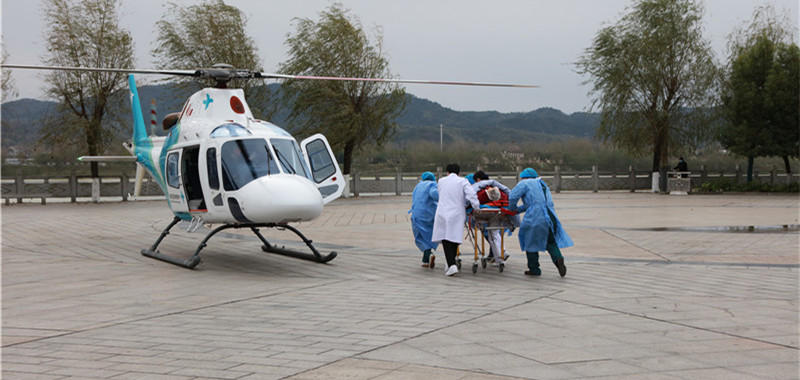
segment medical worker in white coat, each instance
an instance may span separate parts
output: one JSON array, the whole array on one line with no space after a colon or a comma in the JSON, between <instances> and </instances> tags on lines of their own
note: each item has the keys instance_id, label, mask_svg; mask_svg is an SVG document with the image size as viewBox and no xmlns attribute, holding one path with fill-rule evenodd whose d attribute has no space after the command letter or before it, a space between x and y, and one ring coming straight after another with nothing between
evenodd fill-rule
<instances>
[{"instance_id":1,"label":"medical worker in white coat","mask_svg":"<svg viewBox=\"0 0 800 380\"><path fill-rule=\"evenodd\" d=\"M446 275L451 276L457 273L456 259L458 248L463 240L466 217L466 206L471 205L474 210L478 210L480 205L475 191L469 183L467 179L459 177L460 169L459 164L449 164L447 167L448 175L438 181L439 201L435 215L432 238L432 242L440 242L445 253L447 264Z\"/></svg>"}]
</instances>

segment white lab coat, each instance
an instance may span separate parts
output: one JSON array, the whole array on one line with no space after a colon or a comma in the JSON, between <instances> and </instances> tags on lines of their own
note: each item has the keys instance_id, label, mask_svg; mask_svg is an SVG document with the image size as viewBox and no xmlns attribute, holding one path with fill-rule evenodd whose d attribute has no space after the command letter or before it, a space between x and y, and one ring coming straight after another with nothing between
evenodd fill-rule
<instances>
[{"instance_id":1,"label":"white lab coat","mask_svg":"<svg viewBox=\"0 0 800 380\"><path fill-rule=\"evenodd\" d=\"M451 173L446 177L442 178L438 182L439 201L436 212L434 221L432 237L432 242L439 242L446 240L459 244L463 241L467 202L472 205L473 209L479 209L479 202L477 198L476 192L469 183L467 179L459 177L457 174Z\"/></svg>"}]
</instances>

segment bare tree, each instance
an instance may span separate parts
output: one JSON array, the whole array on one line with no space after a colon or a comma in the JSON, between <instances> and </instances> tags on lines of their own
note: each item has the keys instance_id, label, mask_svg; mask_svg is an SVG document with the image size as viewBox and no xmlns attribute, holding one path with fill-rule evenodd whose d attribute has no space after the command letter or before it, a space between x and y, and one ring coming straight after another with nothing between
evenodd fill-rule
<instances>
[{"instance_id":1,"label":"bare tree","mask_svg":"<svg viewBox=\"0 0 800 380\"><path fill-rule=\"evenodd\" d=\"M45 33L47 50L46 64L53 66L110 68L133 68L133 44L130 32L119 27L119 0L45 0L43 4L44 19L48 27ZM98 155L103 152L112 134L111 126L105 124L104 120L108 113L112 96L125 86L125 75L121 73L70 71L53 71L45 77L49 85L48 95L59 100L64 112L62 122L49 124L45 139L53 143L68 143L77 139L83 140L87 155ZM92 177L99 177L97 162L91 164Z\"/></svg>"},{"instance_id":2,"label":"bare tree","mask_svg":"<svg viewBox=\"0 0 800 380\"><path fill-rule=\"evenodd\" d=\"M10 74L10 70L2 69L2 81L0 91L2 91L2 101L12 98L17 96L18 94L14 81ZM2 55L0 59L0 63L5 63L8 57L8 53L3 47L2 51Z\"/></svg>"}]
</instances>

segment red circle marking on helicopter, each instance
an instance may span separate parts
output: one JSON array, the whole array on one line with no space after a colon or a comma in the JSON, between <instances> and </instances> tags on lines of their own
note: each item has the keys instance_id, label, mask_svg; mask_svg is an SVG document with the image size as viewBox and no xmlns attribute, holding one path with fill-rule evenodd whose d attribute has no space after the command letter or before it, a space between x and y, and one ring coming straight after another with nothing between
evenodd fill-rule
<instances>
[{"instance_id":1,"label":"red circle marking on helicopter","mask_svg":"<svg viewBox=\"0 0 800 380\"><path fill-rule=\"evenodd\" d=\"M230 105L232 109L235 113L241 114L245 114L245 109L241 101L238 97L234 96L233 95L230 99Z\"/></svg>"}]
</instances>

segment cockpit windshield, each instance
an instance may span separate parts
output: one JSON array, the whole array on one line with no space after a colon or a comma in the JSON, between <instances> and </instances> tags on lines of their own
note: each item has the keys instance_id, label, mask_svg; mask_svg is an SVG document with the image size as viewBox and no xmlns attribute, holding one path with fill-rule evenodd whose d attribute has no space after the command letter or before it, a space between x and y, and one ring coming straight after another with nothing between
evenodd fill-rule
<instances>
[{"instance_id":1,"label":"cockpit windshield","mask_svg":"<svg viewBox=\"0 0 800 380\"><path fill-rule=\"evenodd\" d=\"M277 157L278 162L279 161L284 172L290 174L294 174L309 178L309 171L304 160L302 158L298 145L294 140L286 139L271 139L270 141Z\"/></svg>"},{"instance_id":2,"label":"cockpit windshield","mask_svg":"<svg viewBox=\"0 0 800 380\"><path fill-rule=\"evenodd\" d=\"M226 142L222 145L221 152L222 173L224 189L228 191L237 190L253 180L260 177L273 174L278 174L279 170L276 162L269 150L266 139L241 139Z\"/></svg>"}]
</instances>

